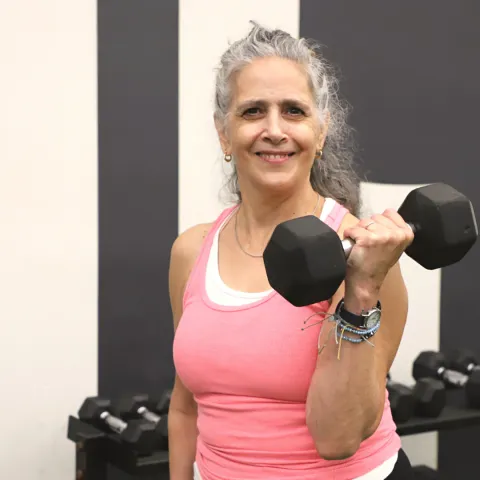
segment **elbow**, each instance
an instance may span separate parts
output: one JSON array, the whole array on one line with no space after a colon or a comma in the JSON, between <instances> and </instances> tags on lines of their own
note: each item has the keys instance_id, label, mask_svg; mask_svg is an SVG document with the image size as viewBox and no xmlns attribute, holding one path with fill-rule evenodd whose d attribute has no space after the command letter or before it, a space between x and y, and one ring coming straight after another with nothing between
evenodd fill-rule
<instances>
[{"instance_id":1,"label":"elbow","mask_svg":"<svg viewBox=\"0 0 480 480\"><path fill-rule=\"evenodd\" d=\"M316 449L320 457L328 461L340 460L344 460L350 458L356 453L360 446L361 440L356 441L350 440L343 442L339 444L335 444L331 442L323 444L324 443L316 443Z\"/></svg>"},{"instance_id":2,"label":"elbow","mask_svg":"<svg viewBox=\"0 0 480 480\"><path fill-rule=\"evenodd\" d=\"M353 433L352 429L349 429L347 434L341 436L344 438L336 438L335 440L326 438L321 440L317 439L315 443L316 449L321 458L328 460L344 460L354 456L360 447L361 443L374 434L380 423L382 416L382 409L371 415L371 420L364 423L363 428L356 430L356 434Z\"/></svg>"}]
</instances>

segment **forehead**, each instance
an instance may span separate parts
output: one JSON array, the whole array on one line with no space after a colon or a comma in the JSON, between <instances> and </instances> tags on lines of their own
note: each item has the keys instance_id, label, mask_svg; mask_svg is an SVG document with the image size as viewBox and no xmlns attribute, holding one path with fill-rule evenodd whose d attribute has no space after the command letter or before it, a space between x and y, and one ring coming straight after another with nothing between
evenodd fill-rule
<instances>
[{"instance_id":1,"label":"forehead","mask_svg":"<svg viewBox=\"0 0 480 480\"><path fill-rule=\"evenodd\" d=\"M257 59L246 66L236 75L234 83L234 102L238 103L251 98L260 98L273 101L283 98L296 98L301 101L306 102L312 102L313 100L309 84L308 77L303 66L291 60L274 57Z\"/></svg>"}]
</instances>

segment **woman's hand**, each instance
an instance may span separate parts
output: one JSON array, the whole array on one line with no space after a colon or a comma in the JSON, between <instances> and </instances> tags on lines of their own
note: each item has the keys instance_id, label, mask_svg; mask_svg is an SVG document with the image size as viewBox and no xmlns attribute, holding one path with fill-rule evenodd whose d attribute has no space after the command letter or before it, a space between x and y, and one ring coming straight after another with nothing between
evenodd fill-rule
<instances>
[{"instance_id":1,"label":"woman's hand","mask_svg":"<svg viewBox=\"0 0 480 480\"><path fill-rule=\"evenodd\" d=\"M345 283L345 291L361 291L366 294L373 295L377 294L390 268L397 263L401 255L414 239L414 234L411 228L395 210L387 209L381 215L377 214L361 220L356 226L345 229L344 234L345 238L350 238L355 242L347 261L347 273Z\"/></svg>"}]
</instances>

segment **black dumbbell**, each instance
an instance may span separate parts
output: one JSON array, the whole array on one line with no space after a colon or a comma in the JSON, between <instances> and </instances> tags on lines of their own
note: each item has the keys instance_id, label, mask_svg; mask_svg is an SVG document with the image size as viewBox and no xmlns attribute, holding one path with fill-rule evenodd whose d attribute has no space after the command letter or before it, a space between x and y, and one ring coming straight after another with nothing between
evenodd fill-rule
<instances>
[{"instance_id":1,"label":"black dumbbell","mask_svg":"<svg viewBox=\"0 0 480 480\"><path fill-rule=\"evenodd\" d=\"M437 471L429 467L424 465L419 465L421 466L417 466L413 467L414 477L415 480L439 480L439 475Z\"/></svg>"},{"instance_id":2,"label":"black dumbbell","mask_svg":"<svg viewBox=\"0 0 480 480\"><path fill-rule=\"evenodd\" d=\"M157 439L157 448L163 450L168 449L168 411L171 394L171 392L165 392L157 403L152 407L153 403L148 394L141 394L130 396L125 396L113 401L112 408L118 416L127 421L133 419L142 418L150 422L155 425L155 431ZM156 410L159 414L151 410Z\"/></svg>"},{"instance_id":3,"label":"black dumbbell","mask_svg":"<svg viewBox=\"0 0 480 480\"><path fill-rule=\"evenodd\" d=\"M393 419L397 423L405 422L412 416L427 417L434 418L438 417L445 407L446 401L446 394L445 387L441 381L433 378L423 378L418 380L412 388L391 381L388 376L387 383Z\"/></svg>"},{"instance_id":4,"label":"black dumbbell","mask_svg":"<svg viewBox=\"0 0 480 480\"><path fill-rule=\"evenodd\" d=\"M391 380L390 373L387 376L387 387L391 409L393 420L394 418L395 423L401 423L405 422L413 416L415 407L415 403L412 390L406 386Z\"/></svg>"},{"instance_id":5,"label":"black dumbbell","mask_svg":"<svg viewBox=\"0 0 480 480\"><path fill-rule=\"evenodd\" d=\"M87 397L80 408L78 414L79 419L102 429L106 427L111 431L118 434L120 439L131 447L135 451L143 455L151 454L155 449L157 438L155 430L155 424L141 420L134 420L126 422L112 414L112 408L111 401L107 399L99 397Z\"/></svg>"},{"instance_id":6,"label":"black dumbbell","mask_svg":"<svg viewBox=\"0 0 480 480\"><path fill-rule=\"evenodd\" d=\"M347 259L355 243L350 239L341 240L337 233L315 216L309 215L282 222L275 228L263 254L267 276L271 287L275 290L294 306L303 306L312 304L331 298L345 279ZM432 270L456 263L462 259L475 243L478 236L478 230L473 207L468 198L446 184L438 183L415 189L408 194L398 211L401 216L411 227L415 235L412 243L404 252L425 268Z\"/></svg>"},{"instance_id":7,"label":"black dumbbell","mask_svg":"<svg viewBox=\"0 0 480 480\"><path fill-rule=\"evenodd\" d=\"M445 356L441 352L425 351L419 354L414 362L412 373L413 377L417 380L421 378L440 378L447 386L456 387L464 387L467 400L470 406L474 408L480 408L480 370L475 371L469 376L463 373L446 368L448 364Z\"/></svg>"},{"instance_id":8,"label":"black dumbbell","mask_svg":"<svg viewBox=\"0 0 480 480\"><path fill-rule=\"evenodd\" d=\"M458 349L453 351L448 360L448 367L453 370L461 372L467 374L471 374L472 372L480 370L480 365L479 365L474 353L469 351L466 349Z\"/></svg>"},{"instance_id":9,"label":"black dumbbell","mask_svg":"<svg viewBox=\"0 0 480 480\"><path fill-rule=\"evenodd\" d=\"M168 414L172 394L172 390L171 389L164 391L164 392L156 404L154 410L160 414Z\"/></svg>"}]
</instances>

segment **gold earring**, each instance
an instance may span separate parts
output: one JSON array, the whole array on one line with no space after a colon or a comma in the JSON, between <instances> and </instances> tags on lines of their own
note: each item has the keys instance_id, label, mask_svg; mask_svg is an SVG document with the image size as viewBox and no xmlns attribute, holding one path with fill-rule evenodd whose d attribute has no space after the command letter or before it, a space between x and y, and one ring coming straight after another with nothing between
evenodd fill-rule
<instances>
[{"instance_id":1,"label":"gold earring","mask_svg":"<svg viewBox=\"0 0 480 480\"><path fill-rule=\"evenodd\" d=\"M316 151L315 160L320 160L322 157L323 151L324 150L320 149Z\"/></svg>"},{"instance_id":2,"label":"gold earring","mask_svg":"<svg viewBox=\"0 0 480 480\"><path fill-rule=\"evenodd\" d=\"M231 162L232 158L232 155L230 154L225 154L224 157L225 162Z\"/></svg>"}]
</instances>

